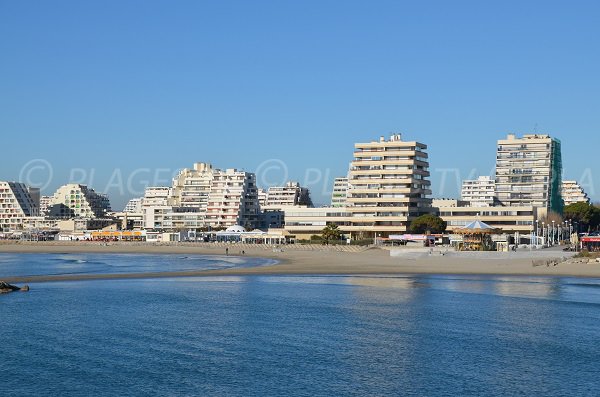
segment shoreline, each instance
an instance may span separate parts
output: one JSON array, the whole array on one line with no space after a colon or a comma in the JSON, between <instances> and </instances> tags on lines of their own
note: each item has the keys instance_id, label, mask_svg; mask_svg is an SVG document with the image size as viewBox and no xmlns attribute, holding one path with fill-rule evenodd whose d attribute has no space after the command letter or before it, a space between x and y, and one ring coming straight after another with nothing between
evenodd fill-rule
<instances>
[{"instance_id":1,"label":"shoreline","mask_svg":"<svg viewBox=\"0 0 600 397\"><path fill-rule=\"evenodd\" d=\"M350 248L319 246L311 250L301 246L282 246L282 252L274 251L272 246L241 246L233 244L228 246L229 256L274 259L277 263L258 267L166 272L96 274L78 274L27 276L11 276L1 277L4 281L16 283L29 283L59 281L112 280L127 279L189 277L235 276L291 276L329 275L333 276L350 275L392 276L397 275L454 275L536 276L600 278L600 263L561 263L549 266L533 266L531 258L512 257L488 259L436 255L419 258L392 257L389 250L378 248ZM0 242L0 254L43 254L83 254L87 253L112 254L168 254L191 255L225 255L225 246L212 246L204 244L160 244L162 245L117 243L106 245L84 242L25 242L14 243ZM547 251L547 258L559 258L564 254L559 251ZM245 255L239 255L243 249Z\"/></svg>"}]
</instances>

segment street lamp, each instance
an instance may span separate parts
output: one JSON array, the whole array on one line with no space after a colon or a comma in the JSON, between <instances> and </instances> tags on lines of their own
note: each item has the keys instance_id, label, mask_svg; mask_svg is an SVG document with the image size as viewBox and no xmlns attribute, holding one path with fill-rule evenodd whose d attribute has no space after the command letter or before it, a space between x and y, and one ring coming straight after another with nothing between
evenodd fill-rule
<instances>
[{"instance_id":1,"label":"street lamp","mask_svg":"<svg viewBox=\"0 0 600 397\"><path fill-rule=\"evenodd\" d=\"M542 221L542 236L544 241L543 244L545 247L547 244L546 235L545 222L546 221Z\"/></svg>"},{"instance_id":2,"label":"street lamp","mask_svg":"<svg viewBox=\"0 0 600 397\"><path fill-rule=\"evenodd\" d=\"M556 232L555 227L555 222L556 221L552 220L552 245L556 244L555 243L555 236Z\"/></svg>"},{"instance_id":3,"label":"street lamp","mask_svg":"<svg viewBox=\"0 0 600 397\"><path fill-rule=\"evenodd\" d=\"M536 226L536 245L538 244L539 238L539 220L537 219L535 220Z\"/></svg>"}]
</instances>

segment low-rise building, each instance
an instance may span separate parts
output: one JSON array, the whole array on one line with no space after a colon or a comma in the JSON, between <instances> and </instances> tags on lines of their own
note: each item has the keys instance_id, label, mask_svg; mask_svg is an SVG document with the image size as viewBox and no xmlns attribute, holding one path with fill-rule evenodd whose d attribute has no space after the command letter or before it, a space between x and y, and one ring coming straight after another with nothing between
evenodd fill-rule
<instances>
[{"instance_id":1,"label":"low-rise building","mask_svg":"<svg viewBox=\"0 0 600 397\"><path fill-rule=\"evenodd\" d=\"M535 231L536 226L535 222L540 214L537 207L523 205L521 206L469 206L461 205L460 201L456 200L433 200L432 204L438 214L447 224L446 232L451 233L456 229L463 228L470 223L478 219L493 227L502 231L502 233L511 234L518 233L525 234L529 234Z\"/></svg>"},{"instance_id":2,"label":"low-rise building","mask_svg":"<svg viewBox=\"0 0 600 397\"><path fill-rule=\"evenodd\" d=\"M297 240L308 240L313 236L321 236L324 228L329 224L333 224L337 225L342 233L344 238L349 238L352 227L351 219L353 215L344 207L318 207L313 208L293 206L291 207L282 207L285 219L285 230Z\"/></svg>"}]
</instances>

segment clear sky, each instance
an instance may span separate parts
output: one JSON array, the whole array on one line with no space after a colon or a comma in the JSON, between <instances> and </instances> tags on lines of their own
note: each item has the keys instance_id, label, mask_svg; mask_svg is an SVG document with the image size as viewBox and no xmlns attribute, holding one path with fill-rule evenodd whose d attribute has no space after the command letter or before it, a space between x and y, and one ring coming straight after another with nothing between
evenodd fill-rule
<instances>
[{"instance_id":1,"label":"clear sky","mask_svg":"<svg viewBox=\"0 0 600 397\"><path fill-rule=\"evenodd\" d=\"M434 195L448 197L458 195L458 179L493 172L496 140L510 133L548 133L563 141L564 178L580 179L594 200L600 200L600 1L212 1L0 1L0 179L21 179L44 186L46 194L70 179L109 193L115 209L120 209L129 197L140 193L145 182L167 184L171 174L198 161L212 162L218 168L239 168L258 172L259 184L276 183L287 177L310 185L316 203L327 203L333 177L346 174L354 144L400 131L405 139L428 143Z\"/></svg>"}]
</instances>

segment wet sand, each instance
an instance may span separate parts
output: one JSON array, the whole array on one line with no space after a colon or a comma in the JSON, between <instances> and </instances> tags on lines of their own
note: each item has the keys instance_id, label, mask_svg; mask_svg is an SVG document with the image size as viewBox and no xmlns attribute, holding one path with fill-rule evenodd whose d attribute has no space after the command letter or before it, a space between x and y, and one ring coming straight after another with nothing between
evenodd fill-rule
<instances>
[{"instance_id":1,"label":"wet sand","mask_svg":"<svg viewBox=\"0 0 600 397\"><path fill-rule=\"evenodd\" d=\"M238 256L243 248L246 256L276 259L278 264L258 267L216 270L161 272L121 274L87 274L17 277L3 277L4 281L18 283L77 280L177 277L270 275L374 275L423 274L467 274L594 277L600 277L600 263L561 263L555 266L533 266L531 258L512 259L508 254L506 259L483 259L461 258L449 256L432 256L415 259L392 257L387 249L374 248L358 252L341 252L324 246L314 250L303 250L299 247L283 246L283 252L274 252L273 247L265 246L240 247L233 245L229 249L230 256ZM108 245L78 242L40 243L0 243L0 253L132 253L155 254L225 255L225 247L214 247L208 244L202 245L162 245L117 243ZM548 258L558 258L563 255L560 251L548 252Z\"/></svg>"}]
</instances>

